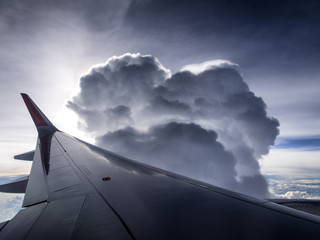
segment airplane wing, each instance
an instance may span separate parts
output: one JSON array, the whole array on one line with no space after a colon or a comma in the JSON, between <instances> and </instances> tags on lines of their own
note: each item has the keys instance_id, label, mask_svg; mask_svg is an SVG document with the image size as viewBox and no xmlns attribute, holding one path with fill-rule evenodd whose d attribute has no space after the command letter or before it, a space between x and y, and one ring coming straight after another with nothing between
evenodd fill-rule
<instances>
[{"instance_id":1,"label":"airplane wing","mask_svg":"<svg viewBox=\"0 0 320 240\"><path fill-rule=\"evenodd\" d=\"M319 239L320 233L320 217L298 211L264 200L257 199L194 180L131 160L87 143L60 131L55 127L26 94L21 94L24 100L39 133L36 149L33 156L33 162L23 203L23 208L11 221L0 224L0 239L56 239L61 240L70 239L176 239Z\"/></svg>"}]
</instances>

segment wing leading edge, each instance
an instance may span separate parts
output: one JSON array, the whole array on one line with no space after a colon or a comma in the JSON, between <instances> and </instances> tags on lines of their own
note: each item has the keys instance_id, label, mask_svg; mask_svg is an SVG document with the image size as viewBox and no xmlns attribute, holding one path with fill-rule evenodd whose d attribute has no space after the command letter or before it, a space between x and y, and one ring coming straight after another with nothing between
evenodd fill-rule
<instances>
[{"instance_id":1,"label":"wing leading edge","mask_svg":"<svg viewBox=\"0 0 320 240\"><path fill-rule=\"evenodd\" d=\"M284 239L318 239L320 232L320 218L312 215L297 211L263 200L256 199L223 189L127 159L118 155L84 142L57 130L27 95L22 95L37 128L39 135L25 197L23 204L25 208L3 227L0 233L0 239L135 239Z\"/></svg>"}]
</instances>

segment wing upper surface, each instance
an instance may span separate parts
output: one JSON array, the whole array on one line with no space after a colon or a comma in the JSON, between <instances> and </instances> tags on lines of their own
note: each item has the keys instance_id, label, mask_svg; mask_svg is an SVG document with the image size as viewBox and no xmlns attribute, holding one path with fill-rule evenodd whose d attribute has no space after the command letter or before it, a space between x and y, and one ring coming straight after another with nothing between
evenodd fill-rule
<instances>
[{"instance_id":1,"label":"wing upper surface","mask_svg":"<svg viewBox=\"0 0 320 240\"><path fill-rule=\"evenodd\" d=\"M56 134L59 142L64 148L68 155L99 193L112 207L117 214L121 217L136 239L210 239L215 236L220 239L232 239L236 236L247 239L271 239L290 236L294 238L302 237L307 235L311 238L317 235L320 231L319 218L311 215L299 212L261 200L251 198L174 174L126 159L88 144L83 143L63 133ZM104 181L107 177L110 180Z\"/></svg>"}]
</instances>

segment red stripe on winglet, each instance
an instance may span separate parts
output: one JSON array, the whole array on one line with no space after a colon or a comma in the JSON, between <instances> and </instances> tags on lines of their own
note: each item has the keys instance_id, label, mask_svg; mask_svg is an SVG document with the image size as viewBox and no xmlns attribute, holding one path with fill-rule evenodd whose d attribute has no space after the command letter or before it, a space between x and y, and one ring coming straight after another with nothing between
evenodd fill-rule
<instances>
[{"instance_id":1,"label":"red stripe on winglet","mask_svg":"<svg viewBox=\"0 0 320 240\"><path fill-rule=\"evenodd\" d=\"M41 115L36 106L32 101L28 95L27 94L21 93L23 99L33 120L36 126L48 126L48 124L45 120Z\"/></svg>"}]
</instances>

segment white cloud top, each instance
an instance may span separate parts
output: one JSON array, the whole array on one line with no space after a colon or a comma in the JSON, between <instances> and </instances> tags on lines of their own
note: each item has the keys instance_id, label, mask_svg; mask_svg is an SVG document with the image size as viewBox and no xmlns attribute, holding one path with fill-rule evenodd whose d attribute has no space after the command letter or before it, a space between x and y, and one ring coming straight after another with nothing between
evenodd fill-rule
<instances>
[{"instance_id":1,"label":"white cloud top","mask_svg":"<svg viewBox=\"0 0 320 240\"><path fill-rule=\"evenodd\" d=\"M224 67L233 68L239 71L239 67L238 64L233 63L227 60L209 60L211 61L206 61L202 63L196 64L190 64L185 66L181 68L181 71L189 71L196 75L200 73L208 70L212 70L218 68L226 68Z\"/></svg>"}]
</instances>

